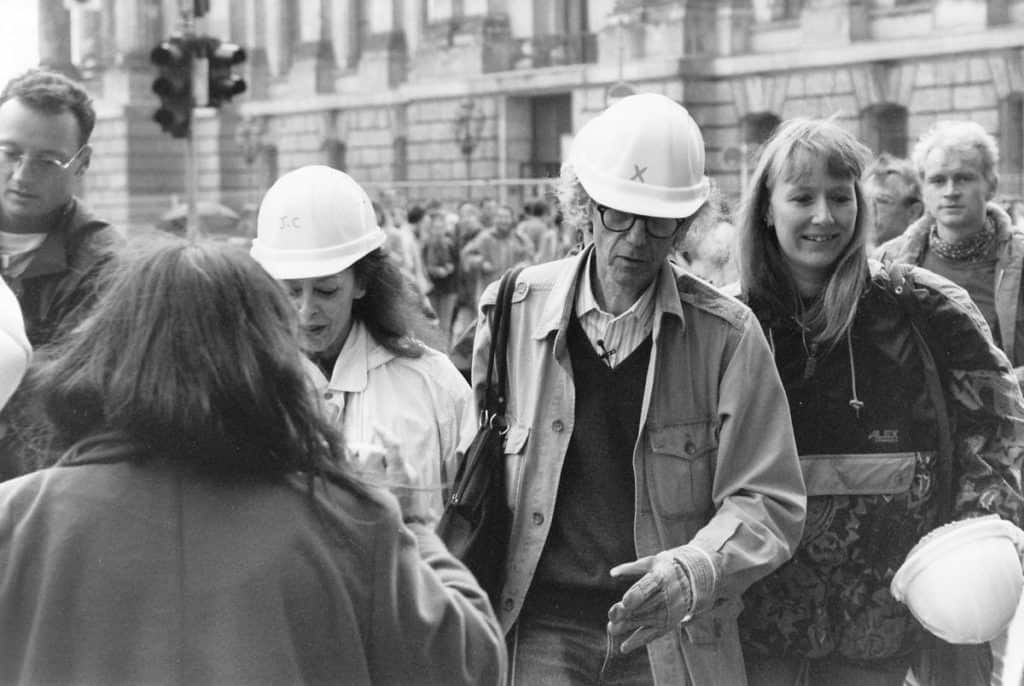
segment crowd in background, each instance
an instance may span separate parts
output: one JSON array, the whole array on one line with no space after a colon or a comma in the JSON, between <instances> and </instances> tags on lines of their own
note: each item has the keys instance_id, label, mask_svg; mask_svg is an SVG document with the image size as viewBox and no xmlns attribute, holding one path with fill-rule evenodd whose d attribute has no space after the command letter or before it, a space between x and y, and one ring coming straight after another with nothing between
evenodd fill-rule
<instances>
[{"instance_id":1,"label":"crowd in background","mask_svg":"<svg viewBox=\"0 0 1024 686\"><path fill-rule=\"evenodd\" d=\"M386 192L374 204L378 222L387 235L385 247L422 298L424 307L440 328L443 341L451 346L475 319L479 298L485 287L510 268L553 261L577 253L584 245L585 233L566 227L555 199L537 197L527 200L518 210L489 197L452 206L433 200L404 204L394 193ZM733 210L727 202L721 201L713 218L695 229L673 257L695 274L715 285L724 286L737 278L734 250L735 229L732 222Z\"/></svg>"},{"instance_id":2,"label":"crowd in background","mask_svg":"<svg viewBox=\"0 0 1024 686\"><path fill-rule=\"evenodd\" d=\"M528 199L518 210L491 197L449 205L436 200L418 201L406 205L392 192L386 192L374 205L378 221L388 236L385 246L422 297L430 317L436 317L444 341L451 346L476 318L478 299L484 288L511 267L552 261L578 252L584 246L585 233L567 228L554 197ZM873 224L867 241L870 251L898 235L925 213L918 171L910 160L881 152L864 172L864 192L872 210ZM720 200L714 219L694 228L672 257L692 273L721 288L738 280L734 218L740 203ZM1008 196L998 202L1018 231L1024 231L1024 199Z\"/></svg>"},{"instance_id":3,"label":"crowd in background","mask_svg":"<svg viewBox=\"0 0 1024 686\"><path fill-rule=\"evenodd\" d=\"M58 74L33 69L0 92L0 402L0 515L0 683L449 683L810 686L821 683L866 686L1013 684L1021 670L1010 631L1012 589L1022 591L1024 416L1024 202L998 200L998 144L974 121L937 123L920 137L909 161L871 152L836 120L789 119L767 140L741 202L731 207L706 172L704 134L684 107L662 94L636 94L613 104L576 132L554 198L533 198L515 209L490 198L454 206L371 197L344 171L315 164L282 174L262 197L252 250L158 233L131 242L87 212L73 191L90 164L94 110L82 86ZM491 327L471 324L496 312L501 275L524 264L505 289L507 404L487 425L500 433L499 468L511 520L498 589L486 591L445 545L437 526L490 394ZM968 546L985 539L999 544L962 559L914 553L966 524ZM916 596L896 582L914 561L940 578ZM964 583L941 576L973 564Z\"/></svg>"}]
</instances>

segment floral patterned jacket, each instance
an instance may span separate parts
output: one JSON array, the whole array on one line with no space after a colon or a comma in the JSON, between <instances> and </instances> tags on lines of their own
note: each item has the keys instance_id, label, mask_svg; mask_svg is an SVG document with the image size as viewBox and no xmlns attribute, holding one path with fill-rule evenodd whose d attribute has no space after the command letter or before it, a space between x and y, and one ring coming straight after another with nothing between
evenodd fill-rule
<instances>
[{"instance_id":1,"label":"floral patterned jacket","mask_svg":"<svg viewBox=\"0 0 1024 686\"><path fill-rule=\"evenodd\" d=\"M923 366L906 310L897 300L885 268L872 261L870 282L864 289L849 339L827 352L808 345L796 321L755 301L750 303L768 336L788 398L808 494L808 513L803 537L792 560L745 593L740 629L745 651L805 658L837 656L853 661L873 661L908 655L921 645L926 632L889 592L890 581L912 546L927 532L946 521L992 512L1019 525L1024 521L1024 501L1021 494L1021 465L1024 452L1024 401L1006 356L997 348L979 311L962 288L926 270L915 268L909 273L927 330L922 332L941 369L953 439L953 512L941 511L938 500L936 411L929 399Z\"/></svg>"}]
</instances>

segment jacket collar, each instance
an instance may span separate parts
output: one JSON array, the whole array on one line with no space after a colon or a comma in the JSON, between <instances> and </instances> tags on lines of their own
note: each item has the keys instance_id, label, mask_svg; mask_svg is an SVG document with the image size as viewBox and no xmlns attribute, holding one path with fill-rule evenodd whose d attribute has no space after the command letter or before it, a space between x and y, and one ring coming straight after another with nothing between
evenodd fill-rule
<instances>
[{"instance_id":1,"label":"jacket collar","mask_svg":"<svg viewBox=\"0 0 1024 686\"><path fill-rule=\"evenodd\" d=\"M397 356L374 340L365 326L360 321L355 321L343 347L334 365L329 386L333 390L348 392L363 392L368 384L368 372L383 365Z\"/></svg>"},{"instance_id":2,"label":"jacket collar","mask_svg":"<svg viewBox=\"0 0 1024 686\"><path fill-rule=\"evenodd\" d=\"M575 294L582 275L594 250L593 243L577 255L570 268L561 270L555 279L541 315L533 332L534 339L542 339L556 331L556 349L564 339L575 304ZM655 303L653 337L657 339L663 315L674 315L685 326L677 283L677 274L670 262L666 260L659 271L654 295Z\"/></svg>"},{"instance_id":3,"label":"jacket collar","mask_svg":"<svg viewBox=\"0 0 1024 686\"><path fill-rule=\"evenodd\" d=\"M71 228L75 224L74 220L80 213L77 201L73 197L57 218L52 229L48 231L45 239L33 252L29 262L19 278L24 279L65 272L68 268L67 245L68 234Z\"/></svg>"}]
</instances>

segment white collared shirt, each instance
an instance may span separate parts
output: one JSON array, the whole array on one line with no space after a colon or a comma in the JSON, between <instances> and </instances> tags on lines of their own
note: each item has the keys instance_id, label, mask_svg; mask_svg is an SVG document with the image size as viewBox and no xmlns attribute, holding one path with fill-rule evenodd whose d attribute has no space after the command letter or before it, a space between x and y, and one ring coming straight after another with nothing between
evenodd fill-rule
<instances>
[{"instance_id":1,"label":"white collared shirt","mask_svg":"<svg viewBox=\"0 0 1024 686\"><path fill-rule=\"evenodd\" d=\"M593 250L583 268L575 302L575 313L583 329L595 350L610 367L616 367L638 348L652 331L655 311L655 292L658 279L655 278L628 310L617 316L611 314L601 309L593 293L591 271L595 257Z\"/></svg>"},{"instance_id":2,"label":"white collared shirt","mask_svg":"<svg viewBox=\"0 0 1024 686\"><path fill-rule=\"evenodd\" d=\"M434 523L438 521L443 510L445 493L454 478L458 465L458 451L465 448L475 435L477 426L471 388L446 355L427 347L419 358L399 357L376 342L363 324L355 322L333 368L331 379L327 380L316 365L310 362L305 366L328 416L334 426L340 426L349 452L358 452L368 446L396 447L405 465L416 469L418 489Z\"/></svg>"}]
</instances>

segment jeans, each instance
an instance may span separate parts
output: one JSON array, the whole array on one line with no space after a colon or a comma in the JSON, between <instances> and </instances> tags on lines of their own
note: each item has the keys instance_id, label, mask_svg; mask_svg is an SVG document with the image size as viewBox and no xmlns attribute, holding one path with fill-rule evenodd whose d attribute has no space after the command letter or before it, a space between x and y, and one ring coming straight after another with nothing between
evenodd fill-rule
<instances>
[{"instance_id":1,"label":"jeans","mask_svg":"<svg viewBox=\"0 0 1024 686\"><path fill-rule=\"evenodd\" d=\"M647 653L643 647L625 655L611 648L606 631L608 604L581 597L580 602L551 602L549 595L543 600L528 600L510 637L510 683L517 686L652 686L653 677Z\"/></svg>"}]
</instances>

